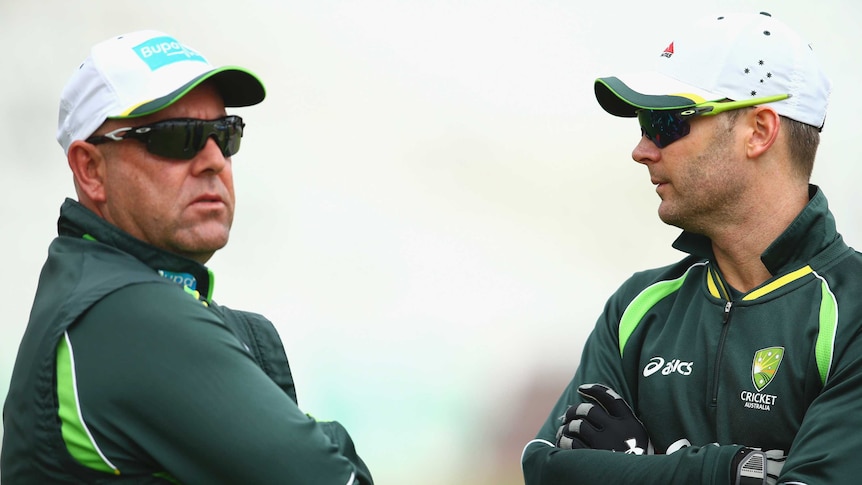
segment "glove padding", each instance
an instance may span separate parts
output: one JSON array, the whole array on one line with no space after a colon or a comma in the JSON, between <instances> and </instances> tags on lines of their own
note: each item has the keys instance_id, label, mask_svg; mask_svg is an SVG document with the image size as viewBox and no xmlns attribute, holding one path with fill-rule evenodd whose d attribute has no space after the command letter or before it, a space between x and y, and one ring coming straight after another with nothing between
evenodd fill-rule
<instances>
[{"instance_id":1,"label":"glove padding","mask_svg":"<svg viewBox=\"0 0 862 485\"><path fill-rule=\"evenodd\" d=\"M562 424L556 435L558 448L567 449L587 448L608 450L638 455L647 454L649 447L649 437L643 425L623 398L613 390L603 384L585 384L578 387L578 393L586 399L595 403L586 402L569 407L562 419Z\"/></svg>"},{"instance_id":2,"label":"glove padding","mask_svg":"<svg viewBox=\"0 0 862 485\"><path fill-rule=\"evenodd\" d=\"M731 464L731 485L767 485L767 459L766 454L762 451L746 447L739 450L735 455Z\"/></svg>"}]
</instances>

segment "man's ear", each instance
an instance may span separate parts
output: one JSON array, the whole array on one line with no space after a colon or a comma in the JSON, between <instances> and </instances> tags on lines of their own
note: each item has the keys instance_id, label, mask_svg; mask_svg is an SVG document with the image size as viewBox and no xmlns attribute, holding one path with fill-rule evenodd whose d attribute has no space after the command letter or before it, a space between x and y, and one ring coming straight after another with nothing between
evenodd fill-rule
<instances>
[{"instance_id":1,"label":"man's ear","mask_svg":"<svg viewBox=\"0 0 862 485\"><path fill-rule=\"evenodd\" d=\"M766 106L758 106L751 110L748 119L750 123L751 132L746 145L747 154L749 158L757 158L767 151L777 140L781 124L779 114L773 109Z\"/></svg>"},{"instance_id":2,"label":"man's ear","mask_svg":"<svg viewBox=\"0 0 862 485\"><path fill-rule=\"evenodd\" d=\"M86 205L102 205L106 200L105 182L106 174L106 161L104 156L96 146L81 140L76 140L70 145L67 156L68 164L72 172L80 201Z\"/></svg>"}]
</instances>

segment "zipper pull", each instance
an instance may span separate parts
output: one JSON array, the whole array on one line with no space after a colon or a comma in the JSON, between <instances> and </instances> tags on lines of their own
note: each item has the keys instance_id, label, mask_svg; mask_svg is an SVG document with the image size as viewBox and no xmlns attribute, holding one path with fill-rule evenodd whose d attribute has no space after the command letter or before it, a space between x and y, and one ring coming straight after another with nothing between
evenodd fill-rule
<instances>
[{"instance_id":1,"label":"zipper pull","mask_svg":"<svg viewBox=\"0 0 862 485\"><path fill-rule=\"evenodd\" d=\"M727 324L728 320L729 320L730 312L732 305L732 301L727 301L724 309L723 324Z\"/></svg>"}]
</instances>

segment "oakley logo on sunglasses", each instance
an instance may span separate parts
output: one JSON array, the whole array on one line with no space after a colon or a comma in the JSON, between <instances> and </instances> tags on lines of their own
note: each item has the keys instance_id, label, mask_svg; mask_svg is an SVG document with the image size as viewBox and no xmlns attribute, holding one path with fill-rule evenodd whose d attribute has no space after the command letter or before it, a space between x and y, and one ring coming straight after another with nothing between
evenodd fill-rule
<instances>
[{"instance_id":1,"label":"oakley logo on sunglasses","mask_svg":"<svg viewBox=\"0 0 862 485\"><path fill-rule=\"evenodd\" d=\"M167 119L143 126L118 128L103 135L95 135L88 138L86 142L96 144L133 139L143 143L149 153L166 158L180 160L188 160L194 158L206 145L209 139L213 139L224 157L230 157L238 152L245 125L240 116L228 116L213 120L205 120L186 118Z\"/></svg>"},{"instance_id":2,"label":"oakley logo on sunglasses","mask_svg":"<svg viewBox=\"0 0 862 485\"><path fill-rule=\"evenodd\" d=\"M659 148L663 148L691 133L689 119L698 116L712 116L724 112L783 100L789 98L789 94L778 95L739 101L723 101L703 103L693 107L674 110L648 109L642 109L637 112L637 116L640 126L642 136L646 136L650 140Z\"/></svg>"}]
</instances>

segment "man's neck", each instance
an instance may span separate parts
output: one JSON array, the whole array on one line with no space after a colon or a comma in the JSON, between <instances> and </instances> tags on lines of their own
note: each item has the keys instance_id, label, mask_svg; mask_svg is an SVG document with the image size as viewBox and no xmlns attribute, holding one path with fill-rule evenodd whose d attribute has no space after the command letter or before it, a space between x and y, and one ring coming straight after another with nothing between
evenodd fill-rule
<instances>
[{"instance_id":1,"label":"man's neck","mask_svg":"<svg viewBox=\"0 0 862 485\"><path fill-rule=\"evenodd\" d=\"M740 291L745 293L760 285L773 276L762 262L761 255L772 242L781 235L804 208L808 201L807 190L803 196L792 198L785 194L780 198L771 198L765 197L760 200L779 203L765 204L761 205L738 223L728 226L709 235L716 262L727 284Z\"/></svg>"},{"instance_id":2,"label":"man's neck","mask_svg":"<svg viewBox=\"0 0 862 485\"><path fill-rule=\"evenodd\" d=\"M727 251L713 241L713 247L716 263L720 269L726 283L733 288L741 292L746 293L766 281L772 276L760 259L760 253L755 249L741 248L737 243Z\"/></svg>"}]
</instances>

